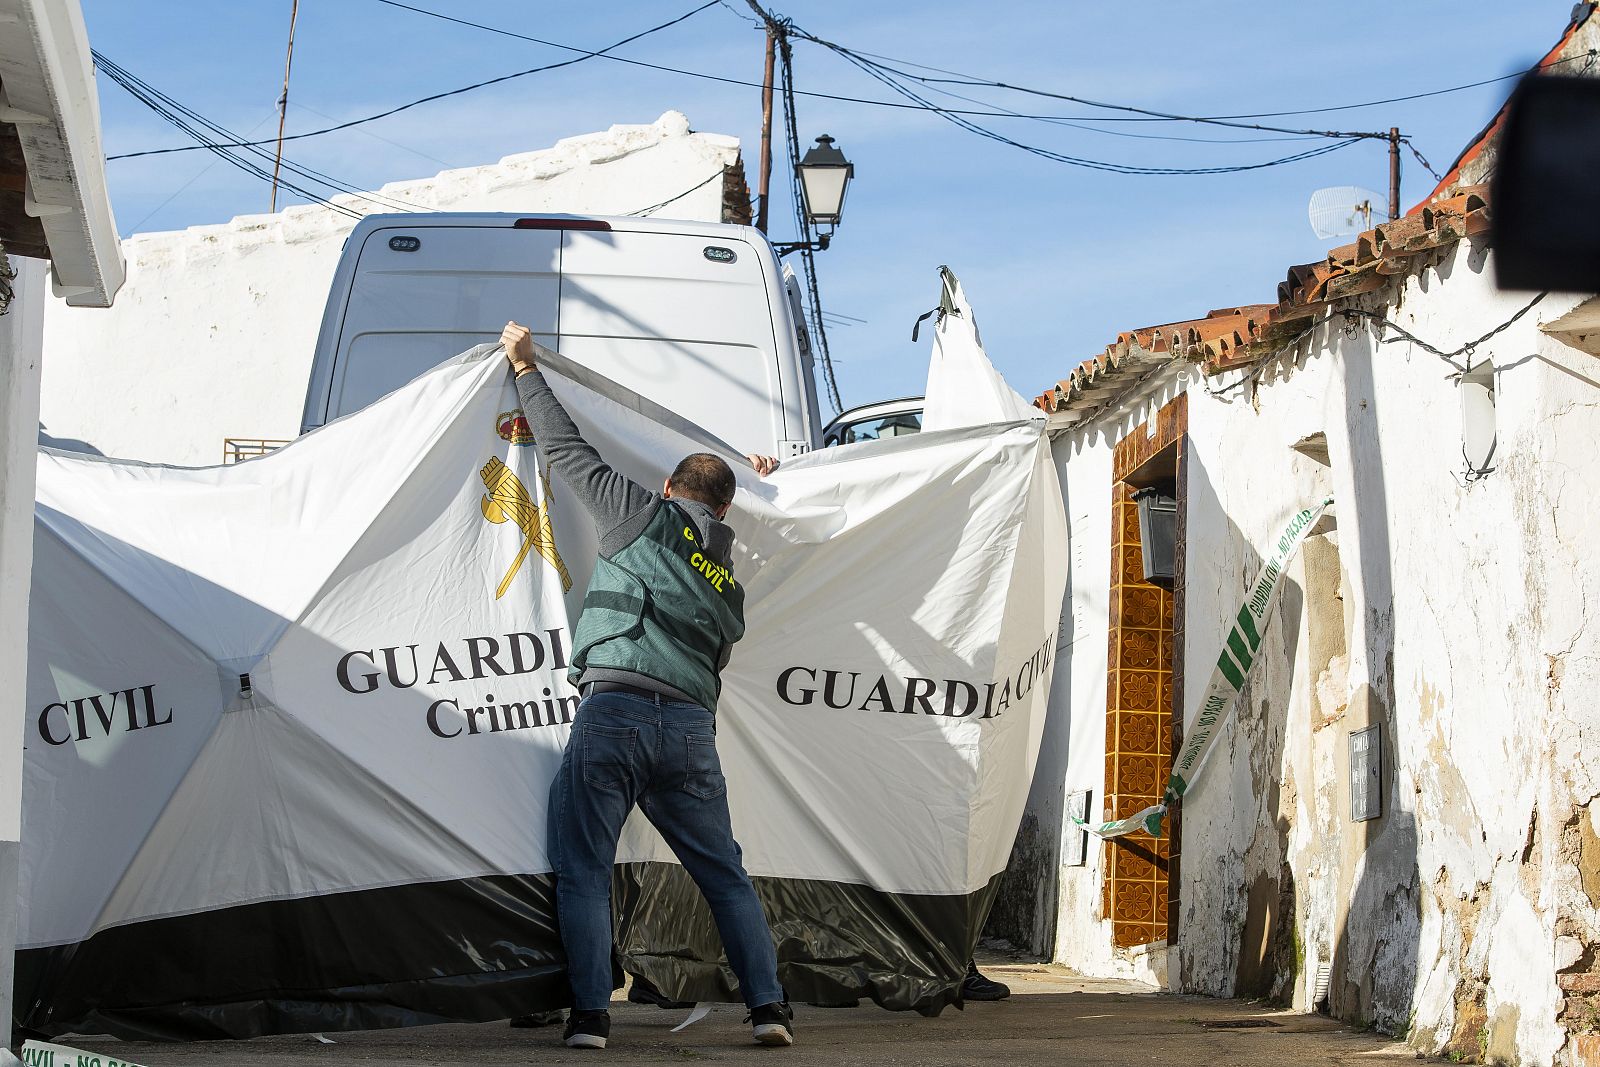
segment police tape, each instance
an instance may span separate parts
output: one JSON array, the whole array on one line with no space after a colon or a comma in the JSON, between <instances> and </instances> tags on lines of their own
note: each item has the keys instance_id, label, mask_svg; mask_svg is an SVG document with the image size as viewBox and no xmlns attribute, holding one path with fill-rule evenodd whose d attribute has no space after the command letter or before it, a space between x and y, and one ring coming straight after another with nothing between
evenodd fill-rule
<instances>
[{"instance_id":1,"label":"police tape","mask_svg":"<svg viewBox=\"0 0 1600 1067\"><path fill-rule=\"evenodd\" d=\"M1105 840L1142 831L1160 838L1163 820L1171 804L1186 793L1206 761L1212 742L1230 715L1237 697L1252 672L1271 611L1281 590L1283 574L1310 530L1333 502L1331 497L1312 507L1302 509L1291 518L1259 573L1249 586L1249 593L1233 621L1192 725L1188 728L1161 801L1124 818L1094 825L1075 817L1071 820L1085 831Z\"/></svg>"},{"instance_id":2,"label":"police tape","mask_svg":"<svg viewBox=\"0 0 1600 1067\"><path fill-rule=\"evenodd\" d=\"M139 1067L129 1062L110 1056L69 1047L30 1039L24 1042L21 1052L21 1062L27 1067Z\"/></svg>"}]
</instances>

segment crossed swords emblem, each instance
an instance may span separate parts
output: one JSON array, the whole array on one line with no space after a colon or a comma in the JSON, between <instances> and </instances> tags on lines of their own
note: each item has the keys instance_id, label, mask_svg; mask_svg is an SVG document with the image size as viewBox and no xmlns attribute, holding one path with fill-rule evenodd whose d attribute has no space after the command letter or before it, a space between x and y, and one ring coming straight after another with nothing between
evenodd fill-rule
<instances>
[{"instance_id":1,"label":"crossed swords emblem","mask_svg":"<svg viewBox=\"0 0 1600 1067\"><path fill-rule=\"evenodd\" d=\"M521 480L498 458L492 458L479 471L488 493L480 499L481 509L485 519L494 524L513 523L522 533L522 545L495 594L497 600L504 595L533 548L555 568L561 578L563 592L570 591L573 581L558 552L547 506L542 508L534 504ZM539 472L546 502L550 497L550 485L547 471Z\"/></svg>"}]
</instances>

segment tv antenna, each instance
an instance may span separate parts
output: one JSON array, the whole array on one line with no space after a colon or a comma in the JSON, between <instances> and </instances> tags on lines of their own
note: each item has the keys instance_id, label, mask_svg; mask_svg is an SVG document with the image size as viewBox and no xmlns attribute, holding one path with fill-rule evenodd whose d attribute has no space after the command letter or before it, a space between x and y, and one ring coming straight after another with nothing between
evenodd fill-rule
<instances>
[{"instance_id":1,"label":"tv antenna","mask_svg":"<svg viewBox=\"0 0 1600 1067\"><path fill-rule=\"evenodd\" d=\"M1313 193L1310 199L1308 213L1311 226L1318 238L1327 239L1351 236L1372 228L1383 200L1381 194L1361 187L1346 186L1320 189Z\"/></svg>"}]
</instances>

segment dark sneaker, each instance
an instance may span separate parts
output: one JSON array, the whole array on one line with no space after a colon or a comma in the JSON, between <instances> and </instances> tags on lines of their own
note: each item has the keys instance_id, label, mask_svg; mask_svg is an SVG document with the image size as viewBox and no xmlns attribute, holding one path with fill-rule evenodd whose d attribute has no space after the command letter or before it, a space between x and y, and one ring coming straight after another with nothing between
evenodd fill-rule
<instances>
[{"instance_id":1,"label":"dark sneaker","mask_svg":"<svg viewBox=\"0 0 1600 1067\"><path fill-rule=\"evenodd\" d=\"M581 1011L574 1009L570 1014L564 1035L564 1042L569 1048L605 1049L609 1034L610 1020L608 1011Z\"/></svg>"},{"instance_id":2,"label":"dark sneaker","mask_svg":"<svg viewBox=\"0 0 1600 1067\"><path fill-rule=\"evenodd\" d=\"M975 962L969 962L969 969L960 987L963 999L977 1001L998 1001L1009 997L1011 991L1008 986L985 976L977 968Z\"/></svg>"},{"instance_id":3,"label":"dark sneaker","mask_svg":"<svg viewBox=\"0 0 1600 1067\"><path fill-rule=\"evenodd\" d=\"M759 1044L770 1046L789 1046L794 1043L792 1010L787 1002L773 1002L752 1009L746 1020L752 1024L754 1040Z\"/></svg>"},{"instance_id":4,"label":"dark sneaker","mask_svg":"<svg viewBox=\"0 0 1600 1067\"><path fill-rule=\"evenodd\" d=\"M514 1028L538 1028L562 1024L566 1017L565 1012L559 1009L547 1011L536 1012L510 1019L509 1025Z\"/></svg>"},{"instance_id":5,"label":"dark sneaker","mask_svg":"<svg viewBox=\"0 0 1600 1067\"><path fill-rule=\"evenodd\" d=\"M650 1005L664 1009L688 1009L695 1006L693 1002L684 1002L671 1000L651 983L647 979L634 975L630 984L627 1000L632 1003Z\"/></svg>"}]
</instances>

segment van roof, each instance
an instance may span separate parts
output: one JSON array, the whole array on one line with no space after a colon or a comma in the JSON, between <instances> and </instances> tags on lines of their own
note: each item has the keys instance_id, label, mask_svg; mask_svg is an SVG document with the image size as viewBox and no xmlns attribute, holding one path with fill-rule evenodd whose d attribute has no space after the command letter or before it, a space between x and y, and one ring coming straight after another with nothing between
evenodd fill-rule
<instances>
[{"instance_id":1,"label":"van roof","mask_svg":"<svg viewBox=\"0 0 1600 1067\"><path fill-rule=\"evenodd\" d=\"M698 221L620 216L498 212L415 212L407 213L371 214L360 220L352 231L352 237L379 228L399 226L411 228L468 226L513 227L520 218L549 223L571 222L591 224L572 228L577 229L602 228L592 224L601 223L605 229L623 232L651 232L746 240L758 244L766 242L766 236L752 226ZM557 224L548 228L562 228Z\"/></svg>"}]
</instances>

